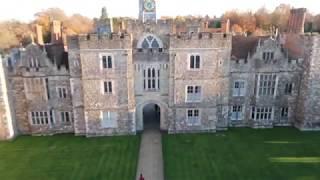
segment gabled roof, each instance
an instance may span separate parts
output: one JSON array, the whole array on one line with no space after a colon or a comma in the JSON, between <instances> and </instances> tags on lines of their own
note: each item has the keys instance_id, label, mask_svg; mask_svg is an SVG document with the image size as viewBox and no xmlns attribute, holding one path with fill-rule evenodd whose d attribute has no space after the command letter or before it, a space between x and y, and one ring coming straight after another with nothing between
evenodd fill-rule
<instances>
[{"instance_id":1,"label":"gabled roof","mask_svg":"<svg viewBox=\"0 0 320 180\"><path fill-rule=\"evenodd\" d=\"M289 60L290 59L294 59L296 60L304 57L304 43L303 36L302 36L298 34L293 34L289 33L291 34L285 34L283 38L283 47L286 51L287 50Z\"/></svg>"},{"instance_id":2,"label":"gabled roof","mask_svg":"<svg viewBox=\"0 0 320 180\"><path fill-rule=\"evenodd\" d=\"M232 59L238 60L239 59L247 59L249 53L252 54L253 54L259 42L259 39L263 40L269 38L265 36L245 36L237 35L232 37L232 49L231 56L232 54Z\"/></svg>"}]
</instances>

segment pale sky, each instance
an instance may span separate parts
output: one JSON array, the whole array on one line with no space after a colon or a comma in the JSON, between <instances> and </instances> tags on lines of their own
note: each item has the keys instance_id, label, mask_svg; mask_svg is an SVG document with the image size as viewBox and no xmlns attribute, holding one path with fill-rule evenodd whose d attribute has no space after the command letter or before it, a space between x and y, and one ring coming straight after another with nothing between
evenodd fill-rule
<instances>
[{"instance_id":1,"label":"pale sky","mask_svg":"<svg viewBox=\"0 0 320 180\"><path fill-rule=\"evenodd\" d=\"M88 17L91 18L100 16L101 7L106 6L109 15L115 17L121 16L138 17L138 4L139 0L0 0L0 20L16 19L24 21L29 21L33 19L36 12L52 7L57 7L62 9L69 15L75 13L79 13ZM307 8L312 13L320 13L320 0L157 0L157 11L158 17L165 16L188 15L199 15L220 16L224 11L233 9L246 10L255 10L260 7L265 6L267 9L272 10L281 3L290 4L296 8L303 7Z\"/></svg>"}]
</instances>

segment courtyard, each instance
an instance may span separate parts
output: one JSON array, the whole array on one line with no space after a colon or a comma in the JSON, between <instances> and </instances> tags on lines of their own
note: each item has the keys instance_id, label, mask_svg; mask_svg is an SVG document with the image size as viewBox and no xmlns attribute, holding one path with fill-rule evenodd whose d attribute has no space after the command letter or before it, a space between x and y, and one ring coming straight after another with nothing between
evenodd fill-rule
<instances>
[{"instance_id":1,"label":"courtyard","mask_svg":"<svg viewBox=\"0 0 320 180\"><path fill-rule=\"evenodd\" d=\"M292 128L277 128L273 129L262 130L244 129L231 129L228 131L215 134L197 134L175 135L164 135L163 140L164 168L166 180L249 180L319 180L320 178L320 132L301 132Z\"/></svg>"},{"instance_id":2,"label":"courtyard","mask_svg":"<svg viewBox=\"0 0 320 180\"><path fill-rule=\"evenodd\" d=\"M102 179L109 179L130 180L134 179L136 172L140 140L140 136L120 137L108 137L94 138L76 137L73 135L58 135L49 137L39 137L21 136L11 142L0 142L0 180L17 180L21 179L32 180L78 180L83 179L87 180Z\"/></svg>"},{"instance_id":3,"label":"courtyard","mask_svg":"<svg viewBox=\"0 0 320 180\"><path fill-rule=\"evenodd\" d=\"M241 128L213 134L194 134L172 135L163 134L162 137L165 180L213 180L227 180L231 179L238 180L276 179L287 180L320 180L320 132L301 132L293 128L279 128L260 130ZM54 135L56 136L41 137L21 136L13 141L0 142L0 179L31 179L36 180L41 179L66 179L70 180L87 179L104 179L131 180L135 179L139 154L140 136L108 137L93 138L77 137L73 135Z\"/></svg>"}]
</instances>

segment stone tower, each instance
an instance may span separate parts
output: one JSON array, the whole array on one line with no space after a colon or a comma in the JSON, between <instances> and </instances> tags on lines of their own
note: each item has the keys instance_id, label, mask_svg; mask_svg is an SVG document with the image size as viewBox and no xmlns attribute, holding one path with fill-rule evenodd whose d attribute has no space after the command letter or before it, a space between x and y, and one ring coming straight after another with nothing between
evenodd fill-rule
<instances>
[{"instance_id":1,"label":"stone tower","mask_svg":"<svg viewBox=\"0 0 320 180\"><path fill-rule=\"evenodd\" d=\"M144 22L156 22L157 17L156 16L156 4L155 0L140 0L139 3L139 20L143 21Z\"/></svg>"},{"instance_id":2,"label":"stone tower","mask_svg":"<svg viewBox=\"0 0 320 180\"><path fill-rule=\"evenodd\" d=\"M304 8L301 8L297 9L293 9L290 11L290 15L288 25L288 32L291 33L295 33L300 34L304 33L304 26L306 13L306 9Z\"/></svg>"}]
</instances>

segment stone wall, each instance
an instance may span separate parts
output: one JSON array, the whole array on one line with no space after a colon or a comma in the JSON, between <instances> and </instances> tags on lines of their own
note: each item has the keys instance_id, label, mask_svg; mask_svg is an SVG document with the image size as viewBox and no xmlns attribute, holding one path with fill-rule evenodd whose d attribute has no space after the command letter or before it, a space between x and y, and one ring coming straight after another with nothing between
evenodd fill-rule
<instances>
[{"instance_id":1,"label":"stone wall","mask_svg":"<svg viewBox=\"0 0 320 180\"><path fill-rule=\"evenodd\" d=\"M302 69L301 66L303 62L302 60L289 60L288 56L281 51L281 46L277 40L268 39L264 40L261 40L255 51L251 54L247 60L242 59L233 61L231 62L230 71L231 80L229 86L230 103L229 122L229 126L240 127L267 128L275 126L288 126L293 125L296 117L296 111L299 92L300 78ZM257 91L258 87L258 78L259 74L275 74L277 77L275 91L275 96L259 96ZM252 119L252 107L273 107L273 115L272 119L267 121L263 120L259 120L259 121ZM243 120L231 120L231 109L233 105L243 105ZM233 96L234 81L245 81L245 96ZM281 119L280 112L282 107L289 107L288 119ZM274 52L274 59L270 61L263 60L263 52ZM293 89L290 95L285 94L285 87L287 83L293 83Z\"/></svg>"},{"instance_id":2,"label":"stone wall","mask_svg":"<svg viewBox=\"0 0 320 180\"><path fill-rule=\"evenodd\" d=\"M170 133L187 132L214 131L218 128L223 128L228 127L226 123L227 119L223 114L228 106L228 89L229 79L228 75L231 49L231 36L226 34L220 34L203 33L199 34L195 34L182 36L178 37L174 36L170 38L170 82L169 107L172 108L172 117L170 117L171 124L169 128ZM194 85L201 86L202 100L197 103L187 103L185 99L186 95L186 85ZM200 110L201 121L200 125L192 126L188 126L186 122L186 110L195 108ZM189 70L189 55L193 53L198 54L201 56L200 70Z\"/></svg>"},{"instance_id":3,"label":"stone wall","mask_svg":"<svg viewBox=\"0 0 320 180\"><path fill-rule=\"evenodd\" d=\"M320 114L319 110L320 106L319 101L320 103L320 82L319 78L320 58L319 60L320 54L320 35L306 35L305 38L306 54L305 52L306 60L303 65L304 69L300 90L299 105L297 114L298 118L296 122L297 127L302 130L320 130Z\"/></svg>"},{"instance_id":4,"label":"stone wall","mask_svg":"<svg viewBox=\"0 0 320 180\"><path fill-rule=\"evenodd\" d=\"M25 49L21 51L21 59L16 63L12 72L10 72L9 77L13 95L14 113L17 123L17 131L22 134L44 134L67 133L74 132L73 122L62 122L61 117L61 112L72 112L72 105L70 87L70 78L69 73L65 66L56 64L59 62L54 60L54 65L47 56L46 52L39 46L33 43L28 45ZM31 112L47 112L49 120L47 124L33 124L32 121ZM58 93L58 87L66 89L66 98L59 98ZM52 117L49 115L51 110Z\"/></svg>"},{"instance_id":5,"label":"stone wall","mask_svg":"<svg viewBox=\"0 0 320 180\"><path fill-rule=\"evenodd\" d=\"M0 54L0 140L5 140L14 138L16 135L15 125L15 120L13 116L12 117L13 111L10 87L8 83L7 72L4 65L5 64L4 60L3 62Z\"/></svg>"},{"instance_id":6,"label":"stone wall","mask_svg":"<svg viewBox=\"0 0 320 180\"><path fill-rule=\"evenodd\" d=\"M83 100L86 129L86 136L93 136L123 134L131 134L135 133L135 124L134 119L131 113L134 108L133 73L132 50L131 51L132 42L130 36L126 36L123 38L113 36L113 39L89 39L80 41L80 53L82 78ZM103 128L101 124L101 112L117 112L118 114L117 127L113 128ZM101 59L99 58L101 53L106 53L112 55L113 59L113 69L105 69L101 68ZM104 80L112 81L112 94L103 94L103 82ZM92 43L97 40L99 42Z\"/></svg>"}]
</instances>

